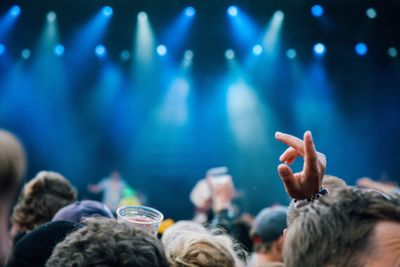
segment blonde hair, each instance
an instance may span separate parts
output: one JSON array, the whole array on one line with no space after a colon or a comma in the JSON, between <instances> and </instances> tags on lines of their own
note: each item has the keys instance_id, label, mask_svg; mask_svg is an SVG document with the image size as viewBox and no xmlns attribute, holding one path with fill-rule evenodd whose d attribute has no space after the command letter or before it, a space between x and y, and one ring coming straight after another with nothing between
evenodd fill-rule
<instances>
[{"instance_id":1,"label":"blonde hair","mask_svg":"<svg viewBox=\"0 0 400 267\"><path fill-rule=\"evenodd\" d=\"M67 205L76 201L76 191L66 178L64 178L61 174L54 172L42 171L37 174L35 178L28 182L24 187L14 208L12 216L12 221L13 225L17 225L20 231L29 231L42 224L51 221L51 220L58 210Z\"/></svg>"},{"instance_id":2,"label":"blonde hair","mask_svg":"<svg viewBox=\"0 0 400 267\"><path fill-rule=\"evenodd\" d=\"M238 244L233 241L231 237L226 234L221 234L219 230L213 231L209 231L200 225L194 226L194 224L187 224L185 225L178 225L175 229L172 227L166 231L167 236L162 239L167 258L171 267L240 267L245 265L239 258L236 253L240 253L244 254L243 250Z\"/></svg>"}]
</instances>

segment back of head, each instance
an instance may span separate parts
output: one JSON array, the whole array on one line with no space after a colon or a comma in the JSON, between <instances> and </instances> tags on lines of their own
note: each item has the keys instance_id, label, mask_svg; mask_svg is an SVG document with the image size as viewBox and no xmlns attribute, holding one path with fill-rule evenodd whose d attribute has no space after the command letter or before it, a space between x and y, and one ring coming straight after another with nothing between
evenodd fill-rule
<instances>
[{"instance_id":1,"label":"back of head","mask_svg":"<svg viewBox=\"0 0 400 267\"><path fill-rule=\"evenodd\" d=\"M68 180L58 173L43 171L37 174L35 178L28 182L24 187L19 197L18 202L13 211L12 218L13 227L17 227L19 231L28 231L42 224L50 221L59 209L75 201L76 199L76 192Z\"/></svg>"},{"instance_id":2,"label":"back of head","mask_svg":"<svg viewBox=\"0 0 400 267\"><path fill-rule=\"evenodd\" d=\"M210 232L187 230L180 230L179 235L175 235L174 238L167 238L168 243L164 243L166 253L170 266L175 267L225 267L242 266L243 264L234 251L238 249L235 244L229 236L224 234L214 234ZM162 242L166 241L164 238Z\"/></svg>"},{"instance_id":3,"label":"back of head","mask_svg":"<svg viewBox=\"0 0 400 267\"><path fill-rule=\"evenodd\" d=\"M156 238L143 231L125 223L118 222L114 219L98 218L87 218L84 222L84 226L80 229L71 234L62 242L57 245L45 266L49 267L66 266L78 266L82 267L86 266L113 267L167 267L168 265L163 250L161 242Z\"/></svg>"},{"instance_id":4,"label":"back of head","mask_svg":"<svg viewBox=\"0 0 400 267\"><path fill-rule=\"evenodd\" d=\"M24 174L26 166L26 159L24 150L22 145L18 139L15 136L8 132L0 129L0 198L6 197L13 193L16 189L19 182Z\"/></svg>"},{"instance_id":5,"label":"back of head","mask_svg":"<svg viewBox=\"0 0 400 267\"><path fill-rule=\"evenodd\" d=\"M380 221L389 221L400 222L400 200L395 198L390 198L376 191L355 189L348 187L344 187L333 192L327 197L314 202L302 209L299 215L289 228L286 235L284 253L285 266L289 267L296 266L305 266L310 267L323 266L336 267L343 266L352 267L365 266L365 263L368 259L368 255L374 254L371 251L376 251L373 233L375 225Z\"/></svg>"}]
</instances>

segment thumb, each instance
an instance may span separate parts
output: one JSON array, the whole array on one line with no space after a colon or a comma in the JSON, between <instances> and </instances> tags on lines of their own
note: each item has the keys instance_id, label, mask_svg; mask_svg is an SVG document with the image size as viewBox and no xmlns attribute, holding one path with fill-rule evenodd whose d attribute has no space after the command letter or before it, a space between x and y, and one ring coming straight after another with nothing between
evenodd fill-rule
<instances>
[{"instance_id":1,"label":"thumb","mask_svg":"<svg viewBox=\"0 0 400 267\"><path fill-rule=\"evenodd\" d=\"M278 167L278 172L285 186L287 192L292 198L296 198L298 194L298 185L295 177L292 170L291 169L288 165L284 164L280 164Z\"/></svg>"}]
</instances>

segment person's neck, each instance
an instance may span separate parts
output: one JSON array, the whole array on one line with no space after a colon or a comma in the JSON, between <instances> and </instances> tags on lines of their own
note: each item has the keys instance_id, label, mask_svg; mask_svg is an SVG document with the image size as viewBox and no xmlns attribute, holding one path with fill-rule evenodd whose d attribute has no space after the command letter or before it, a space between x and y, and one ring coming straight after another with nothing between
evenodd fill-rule
<instances>
[{"instance_id":1,"label":"person's neck","mask_svg":"<svg viewBox=\"0 0 400 267\"><path fill-rule=\"evenodd\" d=\"M4 200L1 200L0 203L0 255L0 267L5 261L8 253L9 247L9 240L8 221L9 205L8 201Z\"/></svg>"},{"instance_id":2,"label":"person's neck","mask_svg":"<svg viewBox=\"0 0 400 267\"><path fill-rule=\"evenodd\" d=\"M257 264L263 263L278 262L282 261L277 256L272 253L255 253L256 259Z\"/></svg>"}]
</instances>

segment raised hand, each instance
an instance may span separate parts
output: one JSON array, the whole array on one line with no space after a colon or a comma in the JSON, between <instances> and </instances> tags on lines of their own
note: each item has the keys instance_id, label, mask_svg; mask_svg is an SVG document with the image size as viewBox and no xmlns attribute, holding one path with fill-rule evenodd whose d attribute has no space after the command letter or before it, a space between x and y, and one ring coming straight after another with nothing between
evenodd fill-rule
<instances>
[{"instance_id":1,"label":"raised hand","mask_svg":"<svg viewBox=\"0 0 400 267\"><path fill-rule=\"evenodd\" d=\"M305 132L303 140L288 134L285 134L280 132L276 132L275 137L278 140L288 145L290 147L280 156L279 160L285 163L278 166L278 171L287 192L292 198L299 200L310 198L316 194L320 190L326 167L326 158L324 154L317 152L312 138L311 131ZM294 174L292 170L288 165L292 164L298 156L304 157L303 170Z\"/></svg>"}]
</instances>

